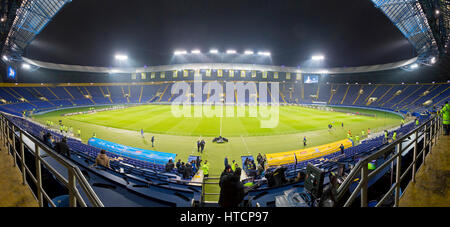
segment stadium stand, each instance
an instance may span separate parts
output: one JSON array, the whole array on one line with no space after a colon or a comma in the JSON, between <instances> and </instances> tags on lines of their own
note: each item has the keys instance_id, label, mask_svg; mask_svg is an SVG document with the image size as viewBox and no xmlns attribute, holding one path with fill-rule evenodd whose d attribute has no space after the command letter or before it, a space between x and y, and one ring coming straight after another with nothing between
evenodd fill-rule
<instances>
[{"instance_id":1,"label":"stadium stand","mask_svg":"<svg viewBox=\"0 0 450 227\"><path fill-rule=\"evenodd\" d=\"M365 106L396 111L415 112L422 112L440 104L450 96L449 83L433 84L366 84L362 85L352 84L309 84L299 85L295 83L281 83L281 93L278 101L282 104L310 104L317 103L352 106ZM22 115L24 111L33 111L34 113L42 111L64 107L116 104L143 103L162 103L171 101L174 97L167 88L174 82L166 82L151 85L143 84L114 85L114 84L99 85L63 86L50 86L44 87L38 84L31 86L17 86L13 85L0 87L0 98L5 103L0 105L0 109L11 114ZM246 96L245 100L247 104L251 96ZM207 93L202 99L207 100ZM190 83L191 91L194 83ZM273 97L269 95L269 103ZM194 96L190 100L194 102Z\"/></svg>"}]
</instances>

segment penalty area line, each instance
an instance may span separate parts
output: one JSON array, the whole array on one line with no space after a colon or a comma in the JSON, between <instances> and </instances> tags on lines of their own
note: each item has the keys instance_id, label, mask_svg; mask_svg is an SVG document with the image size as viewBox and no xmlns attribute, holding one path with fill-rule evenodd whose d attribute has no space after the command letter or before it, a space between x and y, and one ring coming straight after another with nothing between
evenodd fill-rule
<instances>
[{"instance_id":1,"label":"penalty area line","mask_svg":"<svg viewBox=\"0 0 450 227\"><path fill-rule=\"evenodd\" d=\"M247 154L250 154L248 147L242 135L241 136L240 135L241 139L243 142L247 151Z\"/></svg>"}]
</instances>

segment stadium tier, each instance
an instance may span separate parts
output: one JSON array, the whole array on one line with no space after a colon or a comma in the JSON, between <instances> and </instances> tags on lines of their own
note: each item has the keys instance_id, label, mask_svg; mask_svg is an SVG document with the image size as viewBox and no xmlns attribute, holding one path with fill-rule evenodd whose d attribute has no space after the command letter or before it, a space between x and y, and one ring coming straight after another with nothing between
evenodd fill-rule
<instances>
[{"instance_id":1,"label":"stadium tier","mask_svg":"<svg viewBox=\"0 0 450 227\"><path fill-rule=\"evenodd\" d=\"M160 82L155 84L143 83L137 83L121 85L109 84L92 85L82 84L77 86L69 85L50 86L37 84L33 85L28 85L3 84L0 88L0 100L4 103L0 105L0 109L8 113L21 115L25 112L33 111L35 113L59 108L102 105L136 104L155 103L166 103L174 100L180 94L172 94L169 88L175 82ZM371 107L403 112L422 112L442 105L450 96L450 83L416 84L308 84L291 82L287 83L280 82L279 104L317 104ZM245 95L245 103L250 103L254 97L259 102L259 90L258 86L255 94ZM202 98L204 103L209 98L209 90ZM267 102L272 102L273 97L269 94ZM193 82L189 82L193 94L194 88ZM208 89L207 82L203 82L204 89ZM189 98L194 102L194 95ZM237 102L237 96L234 101Z\"/></svg>"}]
</instances>

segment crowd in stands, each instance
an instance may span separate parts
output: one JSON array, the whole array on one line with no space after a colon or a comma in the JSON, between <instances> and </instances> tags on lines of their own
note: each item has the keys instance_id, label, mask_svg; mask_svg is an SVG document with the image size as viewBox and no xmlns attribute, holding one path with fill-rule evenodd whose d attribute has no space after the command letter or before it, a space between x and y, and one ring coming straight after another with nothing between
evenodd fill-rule
<instances>
[{"instance_id":1,"label":"crowd in stands","mask_svg":"<svg viewBox=\"0 0 450 227\"><path fill-rule=\"evenodd\" d=\"M197 156L197 158L186 163L181 161L181 159L178 159L177 163L175 164L172 159L169 159L165 166L165 171L167 172L171 172L175 171L182 176L183 179L189 180L195 175L196 175L199 170L203 170L204 177L208 175L209 165L206 159L204 162L200 158L200 156Z\"/></svg>"}]
</instances>

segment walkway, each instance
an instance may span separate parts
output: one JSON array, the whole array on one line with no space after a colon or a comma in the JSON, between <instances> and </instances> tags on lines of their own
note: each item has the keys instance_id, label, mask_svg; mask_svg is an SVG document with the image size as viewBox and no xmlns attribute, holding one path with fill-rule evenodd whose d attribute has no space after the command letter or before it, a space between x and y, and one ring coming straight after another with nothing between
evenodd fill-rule
<instances>
[{"instance_id":1,"label":"walkway","mask_svg":"<svg viewBox=\"0 0 450 227\"><path fill-rule=\"evenodd\" d=\"M441 136L435 147L433 148L432 153L427 156L425 166L422 166L417 173L415 183L411 182L407 187L403 195L400 200L400 207L450 207L450 136Z\"/></svg>"},{"instance_id":2,"label":"walkway","mask_svg":"<svg viewBox=\"0 0 450 227\"><path fill-rule=\"evenodd\" d=\"M22 176L18 168L13 166L13 156L9 155L4 147L1 147L0 154L0 207L37 207L38 204L30 189L27 185L23 185L22 180Z\"/></svg>"}]
</instances>

